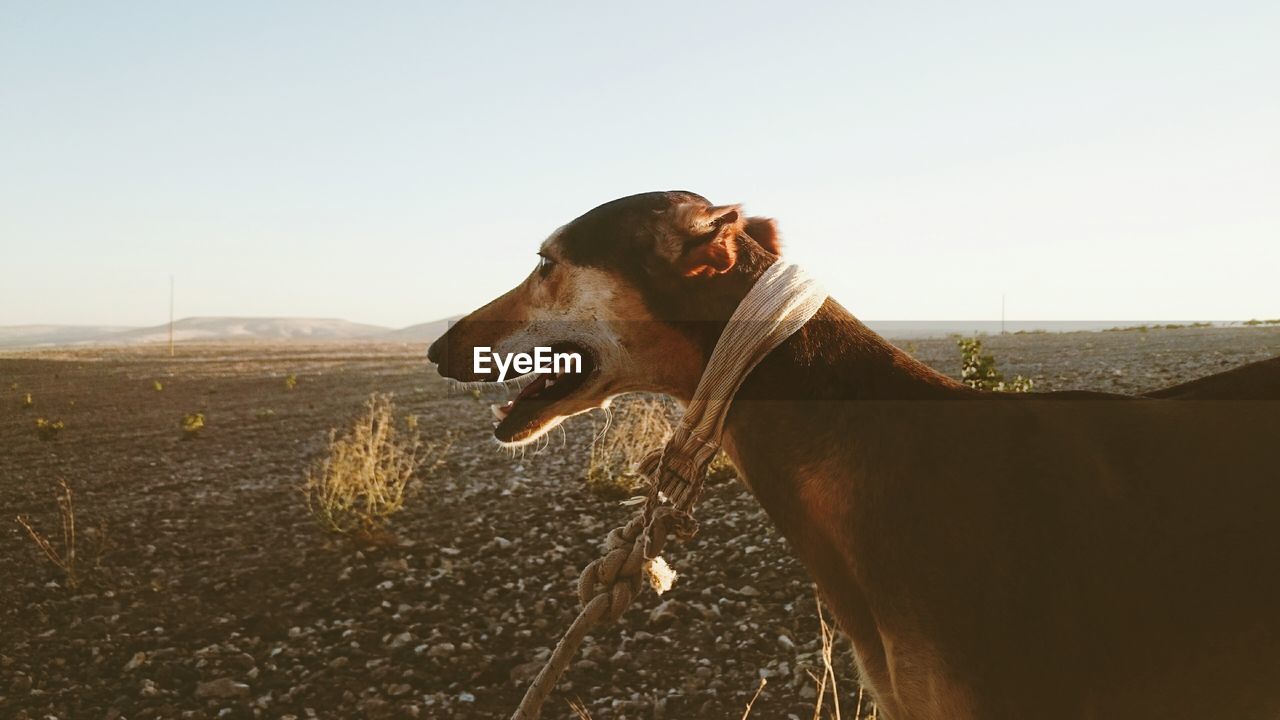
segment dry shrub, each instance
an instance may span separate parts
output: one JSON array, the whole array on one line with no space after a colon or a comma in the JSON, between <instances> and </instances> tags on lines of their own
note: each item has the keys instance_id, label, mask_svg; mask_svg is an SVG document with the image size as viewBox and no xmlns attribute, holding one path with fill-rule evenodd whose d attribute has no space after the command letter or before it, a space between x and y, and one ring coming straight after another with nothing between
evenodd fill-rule
<instances>
[{"instance_id":1,"label":"dry shrub","mask_svg":"<svg viewBox=\"0 0 1280 720\"><path fill-rule=\"evenodd\" d=\"M75 515L72 492L65 479L59 479L59 487L55 492L55 498L61 521L63 533L62 551L60 553L47 538L33 527L26 516L20 515L16 517L16 522L23 527L31 539L53 565L62 571L68 588L73 590L77 587Z\"/></svg>"},{"instance_id":2,"label":"dry shrub","mask_svg":"<svg viewBox=\"0 0 1280 720\"><path fill-rule=\"evenodd\" d=\"M995 392L1031 392L1034 386L1034 380L1018 375L1006 382L1003 374L998 368L993 355L983 354L983 346L981 340L975 337L971 339L959 338L956 343L961 352L962 380L967 386L980 390L987 390Z\"/></svg>"},{"instance_id":3,"label":"dry shrub","mask_svg":"<svg viewBox=\"0 0 1280 720\"><path fill-rule=\"evenodd\" d=\"M364 411L354 420L350 429L339 437L336 430L330 430L327 452L310 467L302 486L308 509L322 526L339 533L359 533L367 537L376 537L382 530L390 516L402 509L414 474L429 463L429 471L443 464L445 454L452 443L448 434L434 444L424 444L416 432L401 434L397 429L394 401L390 395L374 393L366 403Z\"/></svg>"},{"instance_id":4,"label":"dry shrub","mask_svg":"<svg viewBox=\"0 0 1280 720\"><path fill-rule=\"evenodd\" d=\"M677 422L679 411L674 401L663 396L647 394L627 397L615 402L603 423L597 422L594 427L595 434L591 445L586 476L587 487L602 499L617 500L636 495L646 481L637 471L638 464L651 451L661 448L670 437ZM725 452L720 451L708 465L707 481L712 482L734 477L737 471Z\"/></svg>"},{"instance_id":5,"label":"dry shrub","mask_svg":"<svg viewBox=\"0 0 1280 720\"><path fill-rule=\"evenodd\" d=\"M676 410L672 401L657 395L639 395L620 399L614 403L602 426L597 422L589 456L586 480L588 488L595 494L605 499L617 500L633 496L645 480L637 471L638 464L650 451L660 448L671 435Z\"/></svg>"},{"instance_id":6,"label":"dry shrub","mask_svg":"<svg viewBox=\"0 0 1280 720\"><path fill-rule=\"evenodd\" d=\"M65 424L60 420L48 420L44 418L38 418L35 423L38 438L42 441L48 441L55 440L61 431L65 428Z\"/></svg>"},{"instance_id":7,"label":"dry shrub","mask_svg":"<svg viewBox=\"0 0 1280 720\"><path fill-rule=\"evenodd\" d=\"M198 412L185 415L180 425L183 431L183 439L190 440L197 438L205 426L205 416Z\"/></svg>"}]
</instances>

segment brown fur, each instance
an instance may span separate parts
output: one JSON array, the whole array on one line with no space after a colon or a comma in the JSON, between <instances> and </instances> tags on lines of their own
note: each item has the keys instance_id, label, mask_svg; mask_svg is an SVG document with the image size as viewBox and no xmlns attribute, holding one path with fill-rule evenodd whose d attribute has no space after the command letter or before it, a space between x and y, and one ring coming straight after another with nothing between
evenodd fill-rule
<instances>
[{"instance_id":1,"label":"brown fur","mask_svg":"<svg viewBox=\"0 0 1280 720\"><path fill-rule=\"evenodd\" d=\"M1136 398L1095 393L1000 395L972 391L922 365L877 336L831 299L812 321L765 359L744 382L727 418L725 444L746 483L802 560L853 643L864 681L887 718L1276 718L1280 713L1280 476L1275 463L1280 426L1280 361L1269 361ZM448 376L474 380L456 360L482 339L486 344L518 329L546 282L576 298L602 297L601 283L615 283L610 309L578 307L583 317L609 314L607 333L625 350L575 397L544 414L560 418L597 406L619 391L662 390L686 402L729 314L777 252L776 237L744 225L727 234L701 223L724 212L691 193L652 193L610 202L567 225L543 248L556 254L558 279L531 280L457 324L428 354ZM733 243L731 266L690 275L687 268L703 266L704 243Z\"/></svg>"}]
</instances>

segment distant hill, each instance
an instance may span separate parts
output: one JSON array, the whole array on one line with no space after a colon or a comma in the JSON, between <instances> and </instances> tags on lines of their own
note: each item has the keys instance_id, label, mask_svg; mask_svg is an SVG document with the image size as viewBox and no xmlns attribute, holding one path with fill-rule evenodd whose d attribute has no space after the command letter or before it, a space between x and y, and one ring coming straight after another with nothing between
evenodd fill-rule
<instances>
[{"instance_id":1,"label":"distant hill","mask_svg":"<svg viewBox=\"0 0 1280 720\"><path fill-rule=\"evenodd\" d=\"M316 342L380 340L393 331L389 328L337 319L296 318L200 317L180 319L174 323L174 340L180 342L253 341L262 342ZM168 323L151 327L135 328L124 327L36 325L0 327L0 347L12 348L87 345L128 345L167 341L169 336Z\"/></svg>"},{"instance_id":2,"label":"distant hill","mask_svg":"<svg viewBox=\"0 0 1280 720\"><path fill-rule=\"evenodd\" d=\"M0 347L29 347L74 345L94 342L99 339L134 329L126 326L21 325L17 326L0 327Z\"/></svg>"},{"instance_id":3,"label":"distant hill","mask_svg":"<svg viewBox=\"0 0 1280 720\"><path fill-rule=\"evenodd\" d=\"M337 319L296 318L203 317L191 317L174 322L174 339L179 342L200 341L332 341L366 339L389 332L389 328ZM130 344L168 341L169 324L129 330L104 337L99 342Z\"/></svg>"},{"instance_id":4,"label":"distant hill","mask_svg":"<svg viewBox=\"0 0 1280 720\"><path fill-rule=\"evenodd\" d=\"M453 321L457 320L459 316L413 325L386 333L380 339L395 342L430 342L435 340L446 332Z\"/></svg>"}]
</instances>

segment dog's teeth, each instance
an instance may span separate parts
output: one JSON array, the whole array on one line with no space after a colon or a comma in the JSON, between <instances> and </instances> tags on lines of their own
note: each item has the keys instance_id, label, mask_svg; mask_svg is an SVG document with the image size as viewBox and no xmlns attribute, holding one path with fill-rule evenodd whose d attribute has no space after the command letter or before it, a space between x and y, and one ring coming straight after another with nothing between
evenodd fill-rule
<instances>
[{"instance_id":1,"label":"dog's teeth","mask_svg":"<svg viewBox=\"0 0 1280 720\"><path fill-rule=\"evenodd\" d=\"M551 387L555 383L557 378L554 376L549 376L546 380L543 387Z\"/></svg>"},{"instance_id":2,"label":"dog's teeth","mask_svg":"<svg viewBox=\"0 0 1280 720\"><path fill-rule=\"evenodd\" d=\"M505 406L500 406L496 404L489 406L495 418L500 422L506 418L509 413L509 408Z\"/></svg>"}]
</instances>

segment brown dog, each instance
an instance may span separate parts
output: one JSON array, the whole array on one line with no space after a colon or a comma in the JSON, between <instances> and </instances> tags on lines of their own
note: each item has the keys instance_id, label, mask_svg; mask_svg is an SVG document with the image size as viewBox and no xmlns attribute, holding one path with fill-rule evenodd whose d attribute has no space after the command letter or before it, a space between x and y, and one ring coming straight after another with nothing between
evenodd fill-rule
<instances>
[{"instance_id":1,"label":"brown dog","mask_svg":"<svg viewBox=\"0 0 1280 720\"><path fill-rule=\"evenodd\" d=\"M888 718L1280 718L1280 412L1277 360L1154 394L1174 399L1141 399L1095 393L987 394L965 388L898 351L830 299L814 319L765 359L744 382L727 418L725 445L746 483L788 539L852 641L864 684ZM494 379L471 368L476 346L514 353L543 345L583 354L583 373L540 375L497 413L496 438L505 444L529 443L562 420L630 391L657 391L688 401L725 322L753 282L780 252L774 224L686 192L642 194L606 203L565 226L543 243L538 268L519 286L455 324L428 352L443 375L467 382Z\"/></svg>"}]
</instances>

